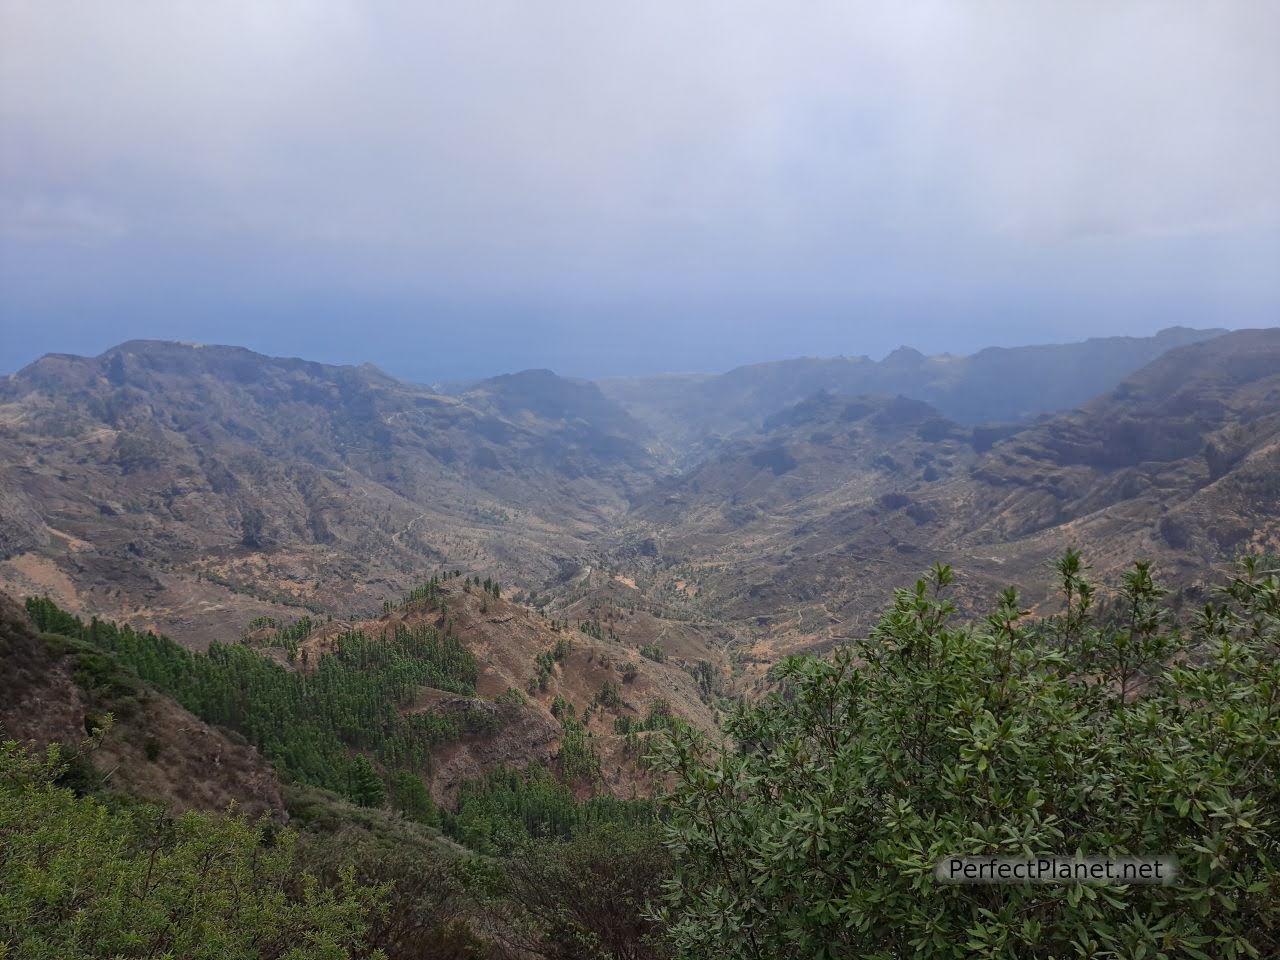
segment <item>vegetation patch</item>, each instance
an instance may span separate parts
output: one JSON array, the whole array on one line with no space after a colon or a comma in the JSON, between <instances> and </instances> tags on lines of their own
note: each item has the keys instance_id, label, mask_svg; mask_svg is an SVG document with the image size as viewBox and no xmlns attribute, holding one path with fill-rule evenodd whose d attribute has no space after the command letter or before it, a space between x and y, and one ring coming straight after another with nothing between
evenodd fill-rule
<instances>
[{"instance_id":1,"label":"vegetation patch","mask_svg":"<svg viewBox=\"0 0 1280 960\"><path fill-rule=\"evenodd\" d=\"M677 728L655 762L673 786L665 802L668 849L678 865L655 912L676 956L692 958L833 957L1280 957L1280 604L1280 579L1255 558L1199 613L1179 627L1147 564L1135 564L1113 602L1100 605L1078 554L1068 553L1057 565L1064 599L1060 615L1032 621L1010 589L984 620L960 625L946 596L952 572L943 566L896 598L869 636L825 659L799 656L783 662L781 691L734 714L721 745L688 728ZM1172 886L938 885L933 866L946 857L1030 856L1177 857L1180 877Z\"/></svg>"},{"instance_id":2,"label":"vegetation patch","mask_svg":"<svg viewBox=\"0 0 1280 960\"><path fill-rule=\"evenodd\" d=\"M410 628L399 625L378 636L352 631L337 637L333 651L318 658L310 671L294 672L245 645L212 645L206 653L192 653L165 637L93 619L87 624L64 612L47 599L29 598L26 609L40 629L61 634L81 659L76 672L96 687L110 683L114 692L137 688L138 678L166 693L204 721L236 730L289 775L307 783L334 790L364 803L371 799L362 754L367 753L385 769L429 772L431 747L472 730L491 729L495 720L488 712L471 710L448 714L432 711L407 712L423 686L473 696L478 665L459 640L427 625Z\"/></svg>"}]
</instances>

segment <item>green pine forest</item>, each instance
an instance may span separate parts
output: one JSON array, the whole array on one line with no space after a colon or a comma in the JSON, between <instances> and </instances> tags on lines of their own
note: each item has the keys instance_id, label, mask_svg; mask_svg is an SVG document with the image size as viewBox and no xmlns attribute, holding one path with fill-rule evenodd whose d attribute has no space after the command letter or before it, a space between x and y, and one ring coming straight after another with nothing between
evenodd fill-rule
<instances>
[{"instance_id":1,"label":"green pine forest","mask_svg":"<svg viewBox=\"0 0 1280 960\"><path fill-rule=\"evenodd\" d=\"M409 629L399 627L381 637L352 631L337 637L333 652L321 656L311 671L290 671L250 646L213 644L206 653L192 653L165 637L95 620L86 624L42 598L28 598L27 611L40 630L79 639L110 653L148 684L169 695L201 719L240 732L267 757L300 782L346 794L368 790L365 752L391 771L428 772L432 746L493 721L487 713L470 711L462 720L431 711L404 713L422 686L473 696L476 673L476 661L457 639L425 625Z\"/></svg>"}]
</instances>

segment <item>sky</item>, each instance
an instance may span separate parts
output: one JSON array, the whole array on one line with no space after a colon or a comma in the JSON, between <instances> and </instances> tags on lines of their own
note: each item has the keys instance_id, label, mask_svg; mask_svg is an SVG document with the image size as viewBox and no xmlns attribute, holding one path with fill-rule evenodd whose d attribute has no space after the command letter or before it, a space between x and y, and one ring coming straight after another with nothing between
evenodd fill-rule
<instances>
[{"instance_id":1,"label":"sky","mask_svg":"<svg viewBox=\"0 0 1280 960\"><path fill-rule=\"evenodd\" d=\"M468 0L454 3L323 0L96 0L0 0L0 375L51 351L92 354L134 337L240 344L267 353L338 362L371 362L401 377L432 383L540 366L578 377L726 369L742 363L800 355L882 355L904 343L932 353L1155 331L1166 326L1274 326L1280 320L1280 5L1272 0L1001 0L776 3L751 0Z\"/></svg>"}]
</instances>

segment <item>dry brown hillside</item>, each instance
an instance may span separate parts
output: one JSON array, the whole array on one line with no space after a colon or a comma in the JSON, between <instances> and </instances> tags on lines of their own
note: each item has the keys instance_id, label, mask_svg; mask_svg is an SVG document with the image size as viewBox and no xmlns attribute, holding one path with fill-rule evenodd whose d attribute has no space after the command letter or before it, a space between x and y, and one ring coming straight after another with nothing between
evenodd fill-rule
<instances>
[{"instance_id":1,"label":"dry brown hillside","mask_svg":"<svg viewBox=\"0 0 1280 960\"><path fill-rule=\"evenodd\" d=\"M449 806L462 784L498 767L523 767L532 762L556 763L563 741L560 703L585 724L590 743L600 760L600 779L577 778L576 785L584 794L601 790L624 797L649 791L652 782L639 762L641 750L616 731L616 721L625 717L640 722L665 706L673 716L702 729L714 729L717 714L695 676L689 650L678 639L655 641L664 658L662 663L643 655L633 642L585 633L575 621L553 623L523 604L496 597L455 577L440 584L440 600L414 600L376 618L320 624L302 641L292 662L280 657L294 669L310 669L344 631L359 630L371 636L425 624L458 637L476 659L479 667L475 699L424 687L410 710L447 712L485 711L495 718L494 730L468 734L437 749L432 758L431 791L437 801Z\"/></svg>"},{"instance_id":2,"label":"dry brown hillside","mask_svg":"<svg viewBox=\"0 0 1280 960\"><path fill-rule=\"evenodd\" d=\"M231 805L251 816L266 814L280 820L286 819L279 778L254 748L227 733L205 724L168 698L145 687L135 676L114 664L109 655L52 635L37 635L21 606L6 594L0 595L0 737L42 747L56 743L76 754L109 712L115 720L93 749L83 753L106 788L160 803L173 812L192 809L224 813Z\"/></svg>"},{"instance_id":3,"label":"dry brown hillside","mask_svg":"<svg viewBox=\"0 0 1280 960\"><path fill-rule=\"evenodd\" d=\"M587 539L618 518L658 469L645 429L591 385L537 372L477 383L462 399L394 379L369 366L336 366L255 354L243 348L137 341L92 358L51 355L0 381L0 583L16 593L47 593L66 608L164 631L193 646L234 639L238 625L254 617L312 610L349 618L378 610L387 597L399 595L426 570L456 567L491 571L512 585L541 584L554 578L584 550Z\"/></svg>"},{"instance_id":4,"label":"dry brown hillside","mask_svg":"<svg viewBox=\"0 0 1280 960\"><path fill-rule=\"evenodd\" d=\"M383 603L444 569L494 576L521 605L458 594L451 616L483 665L480 694L487 707L523 718L443 756L435 792L446 797L469 774L515 757L546 760L558 751L557 695L580 716L616 684L622 702L589 712L610 789L625 790L641 776L613 752L613 723L645 717L659 695L688 722L710 727L720 697L757 690L779 655L822 649L867 629L895 587L907 586L935 560L955 567L960 607L975 611L1011 582L1033 603L1044 600L1047 562L1068 546L1080 547L1104 578L1141 555L1177 586L1193 586L1241 551L1277 548L1280 331L1173 331L1154 337L932 358L905 349L882 361L797 361L745 369L720 377L665 378L653 400L672 407L642 426L638 382L619 393L635 417L594 385L534 370L444 390L403 383L368 367L338 367L262 356L236 348L145 342L124 344L94 359L51 355L0 383L0 585L22 594L48 594L68 609L162 631L188 647L235 640L254 617L290 620L308 612L377 630ZM973 424L980 414L1022 415L1082 394L1104 380L1103 394L1076 410L1012 425ZM562 654L541 680L536 659L559 645ZM897 384L919 395L866 394L863 389ZM733 420L731 439L716 439L718 416ZM682 416L699 438L692 446L676 427ZM1108 377L1157 358L1118 384ZM436 615L408 609L391 618Z\"/></svg>"},{"instance_id":5,"label":"dry brown hillside","mask_svg":"<svg viewBox=\"0 0 1280 960\"><path fill-rule=\"evenodd\" d=\"M866 629L894 587L909 585L934 560L956 568L959 603L977 610L1005 585L1020 585L1032 603L1045 596L1049 561L1070 545L1084 550L1100 577L1112 577L1135 558L1153 559L1161 576L1178 586L1194 586L1241 552L1280 550L1280 330L1242 331L1171 351L1088 405L1009 435L955 425L911 402L821 395L773 418L756 435L724 445L696 469L660 485L631 513L622 544L600 561L615 575L647 584L650 595L695 591L704 614L755 640L752 656L766 664L788 650L820 648Z\"/></svg>"}]
</instances>

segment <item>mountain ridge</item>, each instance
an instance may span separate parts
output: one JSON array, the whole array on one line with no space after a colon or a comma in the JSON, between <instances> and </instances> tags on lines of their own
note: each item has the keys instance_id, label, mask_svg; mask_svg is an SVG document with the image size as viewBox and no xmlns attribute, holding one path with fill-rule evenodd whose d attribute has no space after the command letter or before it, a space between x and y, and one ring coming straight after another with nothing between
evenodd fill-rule
<instances>
[{"instance_id":1,"label":"mountain ridge","mask_svg":"<svg viewBox=\"0 0 1280 960\"><path fill-rule=\"evenodd\" d=\"M866 427L896 402L889 399L818 394L768 419L756 433L723 442L700 465L660 485L630 513L624 541L651 543L644 576L654 583L693 582L709 612L741 627L775 656L866 627L871 612L860 598L912 583L922 564L938 560L957 568L959 603L976 608L1014 579L1008 570L1035 571L1069 546L1085 550L1101 573L1114 574L1138 555L1154 559L1174 586L1190 587L1241 551L1280 550L1280 329L1236 332L1168 352L1084 406L994 438L945 418L917 400L904 404L913 414L896 434L868 434ZM616 563L637 565L636 551L621 547Z\"/></svg>"},{"instance_id":2,"label":"mountain ridge","mask_svg":"<svg viewBox=\"0 0 1280 960\"><path fill-rule=\"evenodd\" d=\"M1002 535L1031 542L1045 530L1103 529L1090 515L1145 496L1161 482L1186 490L1202 440L1223 489L1266 468L1270 415L1248 416L1249 405L1270 410L1266 384L1273 330L1210 333L1173 327L1164 340L1186 340L1080 407L1024 423L968 424L920 396L841 393L808 381L800 400L766 412L724 440L706 434L699 455L674 471L676 439L653 428L597 384L536 369L467 383L451 394L394 379L376 368L267 357L242 348L131 340L92 359L50 354L0 384L0 580L19 593L50 593L70 608L163 630L197 647L215 638L229 641L248 620L309 610L347 618L364 616L434 570L453 569L493 576L548 609L587 616L595 597L647 610L644 626L623 625L642 641L698 622L747 642L779 629L797 642L814 642L845 623L871 589L904 582L930 553L974 559L975 593L999 581L1005 560L983 539ZM1149 521L1196 556L1200 565L1224 542L1226 526L1210 537L1192 504L1172 505ZM1160 472L1124 460L1134 443L1147 443L1146 456L1167 447L1189 463ZM891 365L915 369L940 363L915 351L896 351ZM1238 526L1266 536L1265 516L1240 508ZM852 563L866 568L851 582L831 573ZM781 361L769 370L804 370L806 361ZM1145 352L1160 338L1126 338ZM1111 339L1070 346L1086 354ZM1130 472L1114 477L1099 456Z\"/></svg>"},{"instance_id":3,"label":"mountain ridge","mask_svg":"<svg viewBox=\"0 0 1280 960\"><path fill-rule=\"evenodd\" d=\"M1115 336L1072 343L986 348L970 355L943 354L930 357L911 347L900 347L878 362L866 356L788 359L743 366L719 375L673 378L615 378L600 381L602 389L643 421L669 432L668 442L688 460L707 448L708 440L753 429L763 417L824 388L843 393L903 394L936 405L942 413L968 425L1021 420L1082 404L1168 349L1222 335L1226 330L1169 327L1150 337Z\"/></svg>"},{"instance_id":4,"label":"mountain ridge","mask_svg":"<svg viewBox=\"0 0 1280 960\"><path fill-rule=\"evenodd\" d=\"M500 413L388 377L375 369L272 358L241 349L135 341L91 358L46 357L0 384L0 543L7 556L25 555L29 570L9 579L29 591L65 585L66 575L97 590L104 613L127 616L130 608L165 608L147 624L180 634L213 630L220 610L235 609L241 619L285 612L279 603L234 591L262 583L288 603L351 612L353 604L374 609L427 570L448 564L497 573L506 580L542 580L583 549L583 536L621 513L659 465L638 441L594 426ZM106 598L123 584L132 599L120 606ZM612 424L630 426L630 417L616 409ZM587 394L597 414L609 401ZM86 607L71 596L62 597L74 610Z\"/></svg>"}]
</instances>

